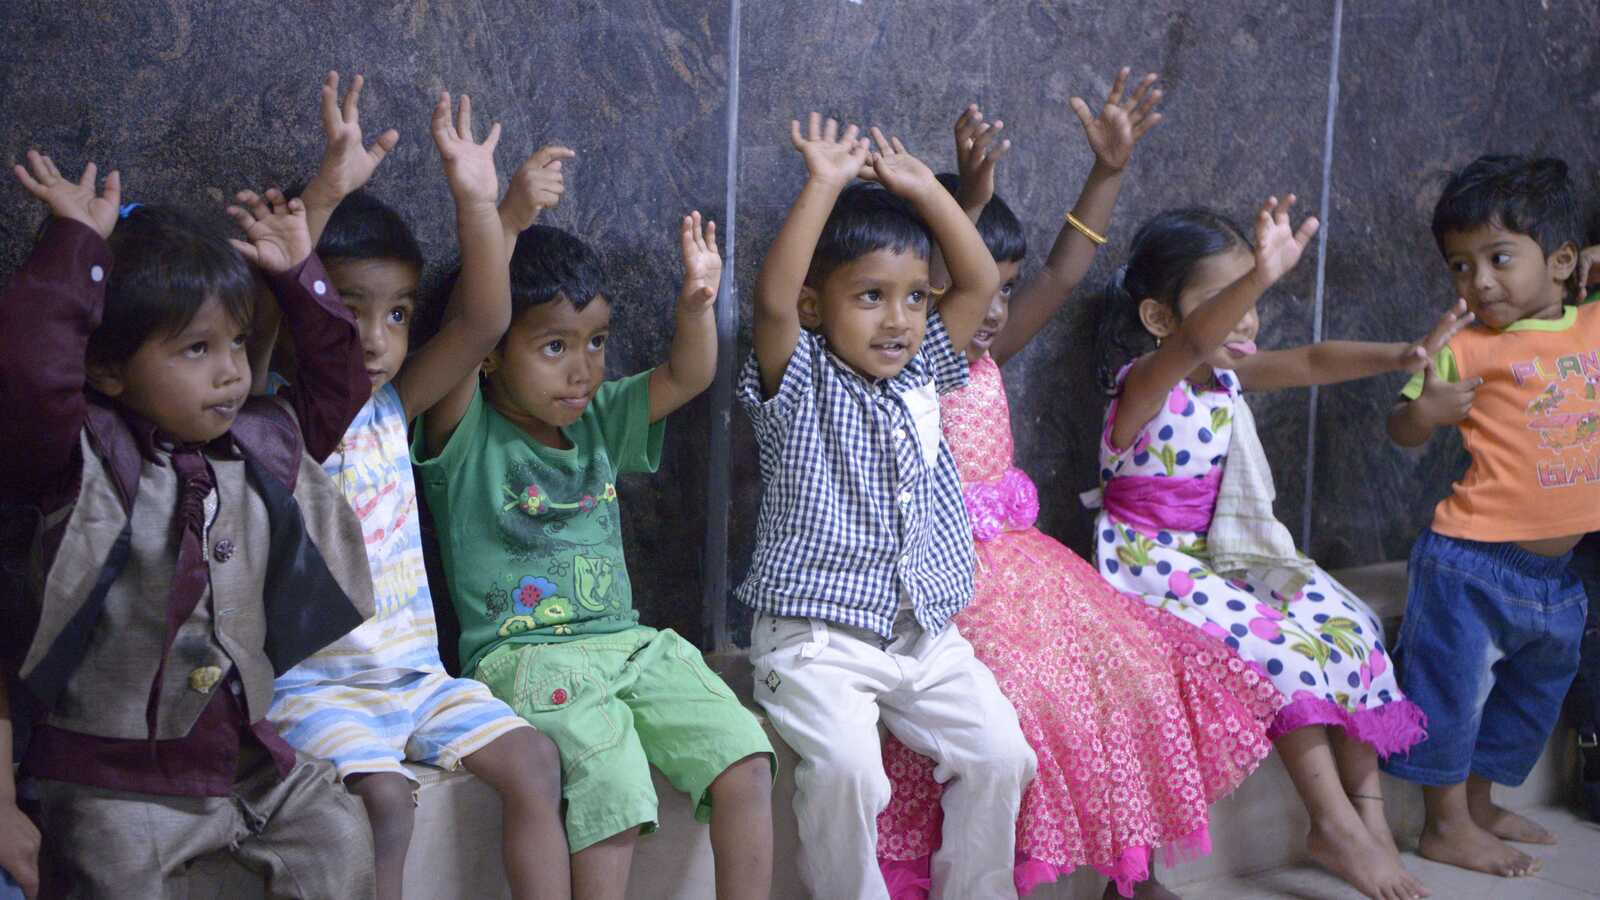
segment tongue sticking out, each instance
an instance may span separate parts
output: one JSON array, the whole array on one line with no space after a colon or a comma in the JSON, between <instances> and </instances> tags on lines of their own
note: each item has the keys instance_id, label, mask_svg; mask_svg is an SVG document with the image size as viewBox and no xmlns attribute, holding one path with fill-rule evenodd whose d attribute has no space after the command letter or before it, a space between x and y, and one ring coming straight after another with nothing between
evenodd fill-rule
<instances>
[{"instance_id":1,"label":"tongue sticking out","mask_svg":"<svg viewBox=\"0 0 1600 900\"><path fill-rule=\"evenodd\" d=\"M1236 356L1246 356L1251 355L1257 352L1257 347L1254 341L1249 340L1227 342L1224 346L1229 352Z\"/></svg>"}]
</instances>

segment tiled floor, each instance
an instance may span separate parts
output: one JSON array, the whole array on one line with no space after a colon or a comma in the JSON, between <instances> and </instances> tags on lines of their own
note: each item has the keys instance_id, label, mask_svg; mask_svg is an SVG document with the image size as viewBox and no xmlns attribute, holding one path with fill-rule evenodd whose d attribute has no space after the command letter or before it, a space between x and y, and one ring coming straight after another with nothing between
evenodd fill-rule
<instances>
[{"instance_id":1,"label":"tiled floor","mask_svg":"<svg viewBox=\"0 0 1600 900\"><path fill-rule=\"evenodd\" d=\"M1437 900L1577 900L1600 897L1600 827L1567 810L1545 807L1527 813L1559 836L1560 844L1554 847L1517 845L1544 860L1543 870L1533 878L1511 880L1482 875L1425 860L1412 853L1405 854L1406 865L1422 879ZM1335 878L1312 866L1297 866L1271 870L1248 877L1216 879L1182 886L1184 900L1264 900L1268 898L1297 898L1301 900L1359 900L1360 895Z\"/></svg>"}]
</instances>

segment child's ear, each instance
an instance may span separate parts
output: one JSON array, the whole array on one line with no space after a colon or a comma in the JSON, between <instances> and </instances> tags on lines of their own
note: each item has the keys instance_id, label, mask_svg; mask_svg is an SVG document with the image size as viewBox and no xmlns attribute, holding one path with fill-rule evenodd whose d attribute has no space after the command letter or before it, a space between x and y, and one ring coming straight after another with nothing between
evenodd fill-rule
<instances>
[{"instance_id":1,"label":"child's ear","mask_svg":"<svg viewBox=\"0 0 1600 900\"><path fill-rule=\"evenodd\" d=\"M102 363L94 363L87 366L86 377L89 385L104 396L114 398L120 395L125 389L126 385L121 366Z\"/></svg>"},{"instance_id":2,"label":"child's ear","mask_svg":"<svg viewBox=\"0 0 1600 900\"><path fill-rule=\"evenodd\" d=\"M815 329L820 327L821 321L820 310L821 300L816 290L809 286L802 286L798 303L798 312L801 325L808 329Z\"/></svg>"},{"instance_id":3,"label":"child's ear","mask_svg":"<svg viewBox=\"0 0 1600 900\"><path fill-rule=\"evenodd\" d=\"M1564 283L1571 278L1578 264L1580 251L1576 244L1572 242L1566 242L1546 259L1551 280Z\"/></svg>"},{"instance_id":4,"label":"child's ear","mask_svg":"<svg viewBox=\"0 0 1600 900\"><path fill-rule=\"evenodd\" d=\"M1173 311L1169 305L1153 298L1144 298L1138 306L1140 321L1147 331L1157 339L1164 339L1176 331L1178 323Z\"/></svg>"}]
</instances>

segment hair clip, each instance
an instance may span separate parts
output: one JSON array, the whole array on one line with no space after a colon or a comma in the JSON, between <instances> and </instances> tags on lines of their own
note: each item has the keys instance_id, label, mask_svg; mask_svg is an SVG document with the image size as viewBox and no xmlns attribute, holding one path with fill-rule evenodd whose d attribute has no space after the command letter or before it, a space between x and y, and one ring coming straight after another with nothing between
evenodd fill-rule
<instances>
[{"instance_id":1,"label":"hair clip","mask_svg":"<svg viewBox=\"0 0 1600 900\"><path fill-rule=\"evenodd\" d=\"M131 213L143 206L143 203L134 202L130 202L120 206L119 211L119 219L127 219Z\"/></svg>"}]
</instances>

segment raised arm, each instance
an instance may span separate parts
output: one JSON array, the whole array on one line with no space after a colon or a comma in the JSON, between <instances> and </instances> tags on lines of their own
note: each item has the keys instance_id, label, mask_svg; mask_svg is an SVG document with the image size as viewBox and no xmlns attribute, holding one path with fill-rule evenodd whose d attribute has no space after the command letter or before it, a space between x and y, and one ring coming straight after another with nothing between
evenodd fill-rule
<instances>
[{"instance_id":1,"label":"raised arm","mask_svg":"<svg viewBox=\"0 0 1600 900\"><path fill-rule=\"evenodd\" d=\"M326 141L324 155L317 173L300 194L306 208L307 226L313 248L318 243L331 215L344 198L366 184L389 153L398 145L399 132L392 128L381 133L370 147L365 147L359 117L359 103L364 84L364 76L357 74L342 102L338 98L339 72L329 71L320 90L320 114Z\"/></svg>"},{"instance_id":2,"label":"raised arm","mask_svg":"<svg viewBox=\"0 0 1600 900\"><path fill-rule=\"evenodd\" d=\"M870 176L897 195L909 201L930 230L944 258L951 280L950 287L939 301L939 309L952 345L957 353L962 353L982 321L999 282L997 267L975 225L957 202L938 182L929 168L906 150L900 139L887 137L875 126L871 131L875 148L871 160Z\"/></svg>"},{"instance_id":3,"label":"raised arm","mask_svg":"<svg viewBox=\"0 0 1600 900\"><path fill-rule=\"evenodd\" d=\"M502 128L495 122L481 144L473 138L470 97L462 95L456 120L452 123L449 94L442 93L433 113L432 132L454 200L462 269L438 333L410 358L394 380L408 420L428 410L427 427L431 433L452 433L471 400L470 384L481 363L508 329L511 317L509 277L500 217L496 205L500 186L493 156Z\"/></svg>"},{"instance_id":4,"label":"raised arm","mask_svg":"<svg viewBox=\"0 0 1600 900\"><path fill-rule=\"evenodd\" d=\"M710 386L715 374L717 351L715 304L723 265L716 244L715 222L703 222L698 210L683 219L680 226L680 241L685 273L676 308L676 329L667 362L653 371L649 385L650 422L658 421L683 405Z\"/></svg>"},{"instance_id":5,"label":"raised arm","mask_svg":"<svg viewBox=\"0 0 1600 900\"><path fill-rule=\"evenodd\" d=\"M576 155L573 150L558 144L550 144L540 148L518 168L512 177L508 188L498 207L502 227L505 259L508 266L514 253L517 240L521 233L536 223L543 210L554 207L559 204L565 192L564 162L574 159Z\"/></svg>"},{"instance_id":6,"label":"raised arm","mask_svg":"<svg viewBox=\"0 0 1600 900\"><path fill-rule=\"evenodd\" d=\"M85 392L88 338L100 320L105 287L113 266L106 240L117 222L120 202L120 175L113 170L101 191L96 192L96 166L89 162L77 183L65 179L50 158L30 149L26 167L17 164L13 171L26 191L49 207L53 219L23 266L11 278L0 300L0 421L7 423L0 431L0 498L26 504L62 489L75 474L76 448L87 410Z\"/></svg>"},{"instance_id":7,"label":"raised arm","mask_svg":"<svg viewBox=\"0 0 1600 900\"><path fill-rule=\"evenodd\" d=\"M1284 350L1257 353L1239 360L1234 369L1244 390L1259 391L1339 383L1395 371L1419 372L1462 329L1474 321L1463 300L1458 300L1422 339L1412 342L1326 341Z\"/></svg>"},{"instance_id":8,"label":"raised arm","mask_svg":"<svg viewBox=\"0 0 1600 900\"><path fill-rule=\"evenodd\" d=\"M344 305L312 249L303 201L287 199L276 189L269 189L264 196L241 190L227 211L249 238L230 242L249 262L265 273L295 345L296 371L286 397L296 415L307 453L320 462L333 452L356 414L370 397L371 387L367 376L357 323Z\"/></svg>"},{"instance_id":9,"label":"raised arm","mask_svg":"<svg viewBox=\"0 0 1600 900\"><path fill-rule=\"evenodd\" d=\"M764 393L770 396L777 390L801 332L798 301L819 237L840 193L861 171L868 158L868 141L859 138L859 127L850 124L840 135L838 122L811 112L804 137L797 120L791 121L791 141L804 159L810 176L763 261L756 284L754 335L754 348Z\"/></svg>"},{"instance_id":10,"label":"raised arm","mask_svg":"<svg viewBox=\"0 0 1600 900\"><path fill-rule=\"evenodd\" d=\"M1308 217L1297 230L1290 225L1289 212L1296 199L1292 194L1280 205L1276 197L1270 197L1257 214L1254 268L1185 317L1174 332L1165 338L1155 351L1135 361L1125 380L1110 438L1113 447L1126 448L1148 421L1154 417L1172 389L1216 351L1265 291L1295 265L1319 226L1315 217Z\"/></svg>"},{"instance_id":11,"label":"raised arm","mask_svg":"<svg viewBox=\"0 0 1600 900\"><path fill-rule=\"evenodd\" d=\"M1123 95L1130 69L1120 69L1100 114L1096 117L1081 98L1071 97L1071 106L1082 125L1096 159L1070 215L1095 235L1103 237L1109 229L1112 213L1122 185L1122 177L1138 142L1164 118L1156 109L1163 92L1154 87L1158 76L1149 72L1130 93ZM1007 322L990 347L991 356L1001 365L1024 348L1055 315L1088 272L1100 243L1065 219L1043 267L1028 280L1012 300Z\"/></svg>"}]
</instances>

